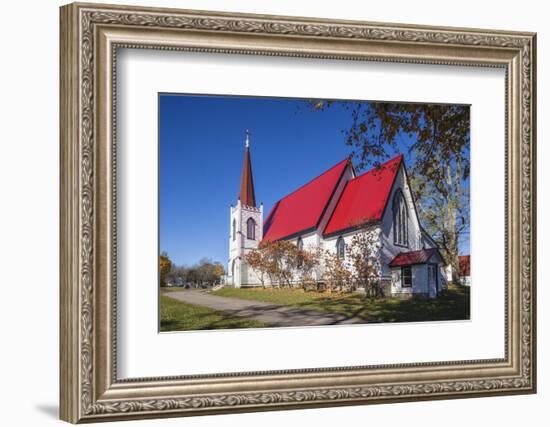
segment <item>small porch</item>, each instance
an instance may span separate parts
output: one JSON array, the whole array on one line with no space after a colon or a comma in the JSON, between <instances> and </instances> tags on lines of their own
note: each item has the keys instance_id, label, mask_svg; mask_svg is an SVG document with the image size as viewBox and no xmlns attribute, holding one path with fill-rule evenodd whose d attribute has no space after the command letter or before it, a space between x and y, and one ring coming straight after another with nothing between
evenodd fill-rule
<instances>
[{"instance_id":1,"label":"small porch","mask_svg":"<svg viewBox=\"0 0 550 427\"><path fill-rule=\"evenodd\" d=\"M400 253L390 262L389 266L392 274L391 295L398 297L414 297L412 296L431 298L437 298L442 290L442 279L440 271L440 267L443 263L443 259L437 248L430 248L416 251L404 252Z\"/></svg>"}]
</instances>

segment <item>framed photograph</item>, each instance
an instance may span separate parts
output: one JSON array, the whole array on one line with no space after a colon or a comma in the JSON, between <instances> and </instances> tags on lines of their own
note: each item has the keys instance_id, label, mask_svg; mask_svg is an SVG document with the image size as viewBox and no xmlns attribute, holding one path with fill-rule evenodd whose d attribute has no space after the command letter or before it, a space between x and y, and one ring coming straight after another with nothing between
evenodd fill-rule
<instances>
[{"instance_id":1,"label":"framed photograph","mask_svg":"<svg viewBox=\"0 0 550 427\"><path fill-rule=\"evenodd\" d=\"M61 418L71 423L178 416L528 393L536 392L536 172L535 115L536 49L534 33L435 27L73 3L61 8L61 241L60 326Z\"/></svg>"},{"instance_id":2,"label":"framed photograph","mask_svg":"<svg viewBox=\"0 0 550 427\"><path fill-rule=\"evenodd\" d=\"M159 93L159 122L160 328L161 332L197 330L459 320L470 320L470 105L454 104L406 103L392 102ZM254 136L249 130L238 132L246 122L256 123ZM435 136L432 128L446 128L446 136ZM202 159L207 159L212 172L205 173ZM260 201L255 196L262 194L266 203ZM196 146L181 141L197 141ZM207 130L213 121L217 126Z\"/></svg>"}]
</instances>

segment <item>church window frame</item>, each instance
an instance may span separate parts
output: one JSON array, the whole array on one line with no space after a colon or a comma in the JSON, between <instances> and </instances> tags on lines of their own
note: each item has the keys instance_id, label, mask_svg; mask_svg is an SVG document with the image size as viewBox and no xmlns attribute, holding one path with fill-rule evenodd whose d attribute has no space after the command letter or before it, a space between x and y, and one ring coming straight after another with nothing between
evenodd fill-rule
<instances>
[{"instance_id":1,"label":"church window frame","mask_svg":"<svg viewBox=\"0 0 550 427\"><path fill-rule=\"evenodd\" d=\"M345 259L345 242L342 236L339 236L336 242L336 254L338 259Z\"/></svg>"},{"instance_id":2,"label":"church window frame","mask_svg":"<svg viewBox=\"0 0 550 427\"><path fill-rule=\"evenodd\" d=\"M409 219L406 200L400 188L395 193L392 201L393 219L393 240L395 245L406 247L410 246L408 237L409 233L408 227Z\"/></svg>"},{"instance_id":3,"label":"church window frame","mask_svg":"<svg viewBox=\"0 0 550 427\"><path fill-rule=\"evenodd\" d=\"M249 217L247 220L246 225L247 223L247 239L251 240L255 240L255 236L256 222L253 217Z\"/></svg>"},{"instance_id":4,"label":"church window frame","mask_svg":"<svg viewBox=\"0 0 550 427\"><path fill-rule=\"evenodd\" d=\"M413 278L412 273L412 266L403 266L401 276L402 280L402 284L401 286L405 288L409 288L412 287L412 282Z\"/></svg>"},{"instance_id":5,"label":"church window frame","mask_svg":"<svg viewBox=\"0 0 550 427\"><path fill-rule=\"evenodd\" d=\"M236 221L237 220L233 219L232 226L232 240L235 241L236 237Z\"/></svg>"}]
</instances>

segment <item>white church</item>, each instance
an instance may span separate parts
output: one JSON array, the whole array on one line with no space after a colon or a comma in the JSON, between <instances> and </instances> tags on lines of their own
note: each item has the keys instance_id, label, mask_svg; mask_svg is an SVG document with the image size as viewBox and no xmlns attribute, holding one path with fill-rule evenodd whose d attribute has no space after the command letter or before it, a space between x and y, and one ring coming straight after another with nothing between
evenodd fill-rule
<instances>
[{"instance_id":1,"label":"white church","mask_svg":"<svg viewBox=\"0 0 550 427\"><path fill-rule=\"evenodd\" d=\"M387 292L394 296L408 296L417 295L435 298L448 286L443 261L436 244L421 225L410 188L403 156L398 156L357 176L350 158L346 158L276 202L268 215L264 218L263 205L256 205L248 131L247 133L239 196L236 206L230 208L230 229L228 273L225 280L226 286L243 287L260 286L260 281L254 270L246 264L245 255L256 248L264 238L268 241L289 240L305 250L318 248L331 251L341 258L346 257L346 247L356 233L365 232L374 233L379 244L380 277ZM370 224L367 232L362 225L366 220ZM317 278L322 279L322 271L317 271Z\"/></svg>"}]
</instances>

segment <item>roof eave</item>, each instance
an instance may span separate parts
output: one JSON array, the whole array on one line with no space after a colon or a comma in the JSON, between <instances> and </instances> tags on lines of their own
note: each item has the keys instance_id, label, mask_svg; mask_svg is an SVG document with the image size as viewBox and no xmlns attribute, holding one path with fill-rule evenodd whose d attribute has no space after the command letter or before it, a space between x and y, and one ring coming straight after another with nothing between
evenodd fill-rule
<instances>
[{"instance_id":1,"label":"roof eave","mask_svg":"<svg viewBox=\"0 0 550 427\"><path fill-rule=\"evenodd\" d=\"M292 233L284 236L283 237L279 237L275 239L268 239L267 236L262 239L262 241L266 240L273 241L290 240L305 234L308 234L317 230L317 228L315 227L310 227L297 232Z\"/></svg>"},{"instance_id":2,"label":"roof eave","mask_svg":"<svg viewBox=\"0 0 550 427\"><path fill-rule=\"evenodd\" d=\"M336 230L329 233L323 233L323 238L330 238L339 235L345 234L362 229L363 228L368 228L375 225L379 225L381 223L381 219L373 219L373 220L367 223L363 223Z\"/></svg>"}]
</instances>

